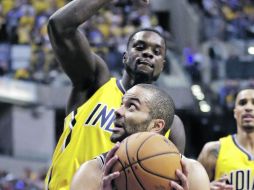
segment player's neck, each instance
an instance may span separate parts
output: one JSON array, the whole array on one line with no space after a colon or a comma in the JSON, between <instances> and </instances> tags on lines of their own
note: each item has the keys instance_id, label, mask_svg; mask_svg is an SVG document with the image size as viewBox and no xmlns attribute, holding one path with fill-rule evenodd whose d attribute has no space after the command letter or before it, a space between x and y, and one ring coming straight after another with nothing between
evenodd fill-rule
<instances>
[{"instance_id":1,"label":"player's neck","mask_svg":"<svg viewBox=\"0 0 254 190\"><path fill-rule=\"evenodd\" d=\"M149 84L153 82L150 82L142 80L134 79L134 77L130 76L124 69L123 75L121 81L123 86L126 91L134 86L134 85L142 83L149 83Z\"/></svg>"},{"instance_id":2,"label":"player's neck","mask_svg":"<svg viewBox=\"0 0 254 190\"><path fill-rule=\"evenodd\" d=\"M236 138L239 144L245 148L247 150L252 153L253 156L254 154L254 132L248 133L241 131L242 132L238 132L236 136Z\"/></svg>"}]
</instances>

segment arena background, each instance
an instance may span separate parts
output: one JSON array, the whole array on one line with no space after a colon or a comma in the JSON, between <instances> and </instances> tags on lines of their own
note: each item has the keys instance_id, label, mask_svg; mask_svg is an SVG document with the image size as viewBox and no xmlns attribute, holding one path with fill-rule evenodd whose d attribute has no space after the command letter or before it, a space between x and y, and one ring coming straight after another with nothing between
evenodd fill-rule
<instances>
[{"instance_id":1,"label":"arena background","mask_svg":"<svg viewBox=\"0 0 254 190\"><path fill-rule=\"evenodd\" d=\"M222 136L235 131L235 125L232 111L235 95L239 88L254 85L253 41L254 31L254 6L251 0L238 1L228 0L190 0L151 0L150 7L140 8L137 4L127 0L117 0L109 6L101 11L99 15L94 17L85 24L84 29L94 50L110 63L109 67L113 75L117 77L121 74L122 68L121 60L128 35L137 28L144 27L152 27L162 32L167 40L168 52L167 63L164 71L157 83L171 95L175 102L178 114L184 122L187 137L186 150L186 156L196 158L205 142L217 139ZM55 146L63 127L65 112L65 107L70 90L70 81L62 71L54 57L47 34L46 26L49 15L69 1L62 0L1 0L0 13L0 189L43 189L43 180Z\"/></svg>"}]
</instances>

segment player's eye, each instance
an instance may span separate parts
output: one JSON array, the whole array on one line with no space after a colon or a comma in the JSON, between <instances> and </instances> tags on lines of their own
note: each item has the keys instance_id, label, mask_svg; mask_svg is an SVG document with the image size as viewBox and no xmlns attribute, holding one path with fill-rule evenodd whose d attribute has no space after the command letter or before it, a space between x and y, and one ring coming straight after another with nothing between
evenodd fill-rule
<instances>
[{"instance_id":1,"label":"player's eye","mask_svg":"<svg viewBox=\"0 0 254 190\"><path fill-rule=\"evenodd\" d=\"M128 103L127 107L129 111L133 111L137 109L136 105L133 103Z\"/></svg>"},{"instance_id":2,"label":"player's eye","mask_svg":"<svg viewBox=\"0 0 254 190\"><path fill-rule=\"evenodd\" d=\"M136 50L140 51L144 49L145 48L145 44L140 42L141 43L137 43L135 46Z\"/></svg>"},{"instance_id":3,"label":"player's eye","mask_svg":"<svg viewBox=\"0 0 254 190\"><path fill-rule=\"evenodd\" d=\"M238 104L241 106L245 105L246 103L247 105L247 100L245 99L241 99L243 100L240 100Z\"/></svg>"},{"instance_id":4,"label":"player's eye","mask_svg":"<svg viewBox=\"0 0 254 190\"><path fill-rule=\"evenodd\" d=\"M161 52L160 48L155 48L154 50L154 54L158 56L159 54L160 56Z\"/></svg>"}]
</instances>

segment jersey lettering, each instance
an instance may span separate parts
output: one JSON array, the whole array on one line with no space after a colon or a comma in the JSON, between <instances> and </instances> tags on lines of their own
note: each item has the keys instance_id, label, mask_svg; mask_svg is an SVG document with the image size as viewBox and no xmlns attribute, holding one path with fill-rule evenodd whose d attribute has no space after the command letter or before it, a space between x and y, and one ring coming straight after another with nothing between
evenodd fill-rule
<instances>
[{"instance_id":1,"label":"jersey lettering","mask_svg":"<svg viewBox=\"0 0 254 190\"><path fill-rule=\"evenodd\" d=\"M107 131L113 132L111 128L115 117L114 113L116 111L113 109L108 109L108 107L107 105L97 104L92 111L88 118L85 122L85 126L95 126L99 121L99 126Z\"/></svg>"},{"instance_id":2,"label":"jersey lettering","mask_svg":"<svg viewBox=\"0 0 254 190\"><path fill-rule=\"evenodd\" d=\"M254 190L254 178L251 177L251 171L249 170L238 170L230 173L230 179L229 183L234 185L235 186L235 190Z\"/></svg>"}]
</instances>

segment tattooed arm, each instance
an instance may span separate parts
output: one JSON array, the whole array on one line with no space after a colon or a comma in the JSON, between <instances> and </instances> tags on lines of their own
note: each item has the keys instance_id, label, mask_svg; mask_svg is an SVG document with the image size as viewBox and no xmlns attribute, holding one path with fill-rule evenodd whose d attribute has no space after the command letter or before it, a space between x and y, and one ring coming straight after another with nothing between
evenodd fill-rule
<instances>
[{"instance_id":1,"label":"tattooed arm","mask_svg":"<svg viewBox=\"0 0 254 190\"><path fill-rule=\"evenodd\" d=\"M220 147L220 143L219 141L215 141L213 142L209 142L205 144L198 158L198 160L205 168L208 174L210 180L213 180L215 176L215 172L216 162L217 160Z\"/></svg>"},{"instance_id":2,"label":"tattooed arm","mask_svg":"<svg viewBox=\"0 0 254 190\"><path fill-rule=\"evenodd\" d=\"M207 172L210 180L211 181L210 185L210 189L213 190L233 190L233 186L231 185L227 185L226 182L228 178L226 177L228 176L223 176L220 178L216 180L215 179L215 175L216 163L217 161L220 148L220 142L218 141L213 141L215 142L210 142L206 143L201 152L198 158L198 161L203 165Z\"/></svg>"}]
</instances>

